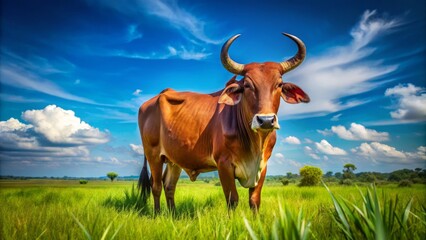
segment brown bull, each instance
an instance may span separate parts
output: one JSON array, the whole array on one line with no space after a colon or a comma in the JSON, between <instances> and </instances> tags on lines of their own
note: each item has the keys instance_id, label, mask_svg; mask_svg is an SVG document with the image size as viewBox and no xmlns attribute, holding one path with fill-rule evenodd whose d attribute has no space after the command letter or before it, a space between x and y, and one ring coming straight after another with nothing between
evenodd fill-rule
<instances>
[{"instance_id":1,"label":"brown bull","mask_svg":"<svg viewBox=\"0 0 426 240\"><path fill-rule=\"evenodd\" d=\"M276 134L275 129L279 129L279 123L277 115L281 97L288 103L310 102L308 95L295 84L282 82L282 75L298 66L304 60L306 49L302 41L293 35L283 33L297 44L298 48L297 54L288 60L280 63L273 62L241 64L235 62L228 56L228 50L231 44L239 35L232 37L223 45L221 53L221 60L224 67L230 72L244 77L237 82L235 75L227 84L224 89L212 94L204 94L189 92L179 92L169 89L164 90L160 94L144 103L139 110L138 120L145 156L144 164L139 181L142 196L148 196L152 188L155 210L159 212L162 187L164 187L168 208L175 209L174 198L175 189L182 169L189 175L190 179L194 181L200 173L212 171L217 169L228 207L235 207L238 203L238 195L234 179L238 179L242 186L249 189L249 203L251 208L255 210L259 209L261 192L267 169L267 162L270 157L276 141ZM151 179L148 178L147 159L151 170ZM167 165L163 173L163 163Z\"/></svg>"}]
</instances>

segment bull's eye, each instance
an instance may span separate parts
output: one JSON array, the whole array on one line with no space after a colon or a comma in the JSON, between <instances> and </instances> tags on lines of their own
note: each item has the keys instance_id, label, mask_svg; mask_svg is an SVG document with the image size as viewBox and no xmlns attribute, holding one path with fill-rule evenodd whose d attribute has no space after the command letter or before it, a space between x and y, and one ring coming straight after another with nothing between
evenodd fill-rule
<instances>
[{"instance_id":1,"label":"bull's eye","mask_svg":"<svg viewBox=\"0 0 426 240\"><path fill-rule=\"evenodd\" d=\"M281 82L277 84L277 88L282 88L283 84L283 82Z\"/></svg>"},{"instance_id":2,"label":"bull's eye","mask_svg":"<svg viewBox=\"0 0 426 240\"><path fill-rule=\"evenodd\" d=\"M244 88L248 89L252 89L254 88L250 85L252 84L246 83L244 84Z\"/></svg>"}]
</instances>

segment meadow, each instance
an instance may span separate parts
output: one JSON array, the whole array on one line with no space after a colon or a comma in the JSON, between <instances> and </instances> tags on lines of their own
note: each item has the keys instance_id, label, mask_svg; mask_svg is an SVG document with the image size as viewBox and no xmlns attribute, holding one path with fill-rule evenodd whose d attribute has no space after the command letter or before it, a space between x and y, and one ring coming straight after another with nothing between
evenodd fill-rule
<instances>
[{"instance_id":1,"label":"meadow","mask_svg":"<svg viewBox=\"0 0 426 240\"><path fill-rule=\"evenodd\" d=\"M333 185L328 187L338 202L334 202L330 194L324 186L300 187L293 185L284 186L279 182L267 181L263 189L261 208L257 215L253 214L248 205L248 190L239 187L240 202L236 210L232 211L227 210L221 187L215 185L215 181L205 182L201 181L191 182L183 178L178 184L175 200L178 209L173 214L167 210L163 194L161 214L155 215L152 210L152 197L145 207L135 209L137 192L132 192L135 182L127 181L90 181L82 186L78 180L0 180L0 214L1 218L0 239L287 239L291 238L308 239L351 239L344 229L346 218L353 230L365 226L351 215L369 211L369 205L361 203L379 204L383 216L371 209L373 222L365 225L373 235L351 234L356 239L372 238L381 239L426 239L426 217L425 213L426 193L425 185L416 184L411 187L401 188L395 184L379 185L375 191L370 187L371 193L377 192L377 203L368 199L367 186L349 186ZM378 236L374 229L384 227L392 227L386 231L393 236ZM401 216L392 220L390 214ZM355 206L358 208L345 209Z\"/></svg>"}]
</instances>

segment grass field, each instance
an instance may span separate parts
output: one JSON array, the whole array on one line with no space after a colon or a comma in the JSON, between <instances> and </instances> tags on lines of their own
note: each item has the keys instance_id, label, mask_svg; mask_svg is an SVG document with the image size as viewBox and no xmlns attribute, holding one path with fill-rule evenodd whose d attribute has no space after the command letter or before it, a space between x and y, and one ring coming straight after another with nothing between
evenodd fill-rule
<instances>
[{"instance_id":1,"label":"grass field","mask_svg":"<svg viewBox=\"0 0 426 240\"><path fill-rule=\"evenodd\" d=\"M1 220L0 239L165 239L217 239L284 238L285 229L279 227L290 224L290 228L299 229L307 226L311 239L344 239L345 237L334 218L339 216L335 209L331 196L323 186L311 187L283 186L276 182L267 182L263 189L261 209L257 216L252 213L248 205L248 189L239 188L240 202L236 210L228 213L221 188L212 182L208 183L198 181L193 183L182 179L178 184L176 195L177 210L175 214L169 213L162 196L162 213L154 217L152 210L152 197L147 208L138 211L133 208L134 201L131 191L133 182L89 181L88 185L80 185L78 180L38 180L10 181L2 180L0 184L0 212ZM404 214L404 209L412 198L411 213L407 213L405 233L396 236L408 239L426 239L425 217L426 189L424 185L417 185L407 188L400 188L391 184L377 187L377 196L384 212L387 205L398 198L398 202L392 212ZM338 200L342 197L355 204L362 210L362 196L355 186L330 186L330 190ZM286 221L293 217L296 222L300 209L303 209L299 228ZM365 194L367 187L361 186L360 190ZM398 228L390 231L398 232ZM399 226L396 222L394 226Z\"/></svg>"}]
</instances>

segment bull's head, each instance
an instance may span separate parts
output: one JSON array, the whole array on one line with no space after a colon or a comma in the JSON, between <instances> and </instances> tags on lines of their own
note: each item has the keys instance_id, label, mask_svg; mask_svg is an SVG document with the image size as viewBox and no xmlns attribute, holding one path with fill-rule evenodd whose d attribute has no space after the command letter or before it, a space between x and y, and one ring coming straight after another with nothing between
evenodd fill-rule
<instances>
[{"instance_id":1,"label":"bull's head","mask_svg":"<svg viewBox=\"0 0 426 240\"><path fill-rule=\"evenodd\" d=\"M243 108L247 109L252 118L251 129L256 132L258 131L267 132L279 128L277 113L278 111L281 97L288 103L294 104L302 102L307 103L310 101L309 96L300 88L296 85L288 82L283 82L282 75L290 71L300 65L304 59L306 54L306 49L304 44L301 40L290 34L282 33L286 36L293 40L298 45L298 51L295 56L283 62L278 63L272 62L243 64L237 63L229 57L228 50L233 41L241 35L236 35L231 38L223 45L221 53L221 60L224 67L233 74L244 76L240 81L236 81L235 77L228 82L226 87L219 98L219 103L223 103L229 105L235 105L241 102L244 104Z\"/></svg>"}]
</instances>

